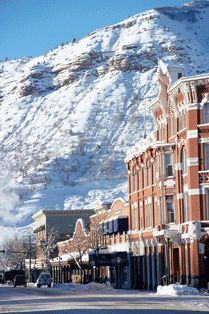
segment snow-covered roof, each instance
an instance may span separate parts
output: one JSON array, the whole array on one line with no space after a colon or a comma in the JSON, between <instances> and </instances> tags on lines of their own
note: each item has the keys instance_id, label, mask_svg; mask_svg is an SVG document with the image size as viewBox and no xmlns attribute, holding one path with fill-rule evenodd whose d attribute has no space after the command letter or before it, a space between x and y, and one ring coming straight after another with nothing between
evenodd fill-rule
<instances>
[{"instance_id":1,"label":"snow-covered roof","mask_svg":"<svg viewBox=\"0 0 209 314\"><path fill-rule=\"evenodd\" d=\"M79 253L77 252L73 252L71 253L67 253L59 256L52 259L51 258L51 262L59 262L60 260L64 262L69 262L67 261L73 260L79 258Z\"/></svg>"}]
</instances>

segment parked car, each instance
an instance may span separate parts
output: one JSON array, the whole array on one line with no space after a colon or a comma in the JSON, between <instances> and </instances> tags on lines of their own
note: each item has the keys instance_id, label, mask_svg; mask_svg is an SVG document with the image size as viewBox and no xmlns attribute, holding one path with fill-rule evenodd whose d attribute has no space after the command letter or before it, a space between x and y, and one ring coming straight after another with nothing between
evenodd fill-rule
<instances>
[{"instance_id":1,"label":"parked car","mask_svg":"<svg viewBox=\"0 0 209 314\"><path fill-rule=\"evenodd\" d=\"M22 286L27 287L27 284L26 279L24 275L16 275L13 282L14 287L18 286Z\"/></svg>"},{"instance_id":2,"label":"parked car","mask_svg":"<svg viewBox=\"0 0 209 314\"><path fill-rule=\"evenodd\" d=\"M48 285L46 286L51 287L52 281L51 275L49 273L43 272L39 275L39 276L37 280L37 287L39 288L43 285Z\"/></svg>"},{"instance_id":3,"label":"parked car","mask_svg":"<svg viewBox=\"0 0 209 314\"><path fill-rule=\"evenodd\" d=\"M10 280L13 284L14 282L14 280L17 275L20 275L25 276L25 271L22 269L12 269L14 270L5 271L4 276L4 281L6 282L10 282Z\"/></svg>"}]
</instances>

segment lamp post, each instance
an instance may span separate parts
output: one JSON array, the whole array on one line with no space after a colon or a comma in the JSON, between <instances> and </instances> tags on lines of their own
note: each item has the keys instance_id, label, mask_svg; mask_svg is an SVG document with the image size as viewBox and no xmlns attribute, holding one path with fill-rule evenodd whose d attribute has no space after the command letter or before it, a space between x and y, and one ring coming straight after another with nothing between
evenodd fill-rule
<instances>
[{"instance_id":1,"label":"lamp post","mask_svg":"<svg viewBox=\"0 0 209 314\"><path fill-rule=\"evenodd\" d=\"M118 268L117 266L118 272L118 287L120 290L121 286L121 273L120 275L121 269L120 265L121 263L121 257L117 257L116 260L117 264Z\"/></svg>"},{"instance_id":2,"label":"lamp post","mask_svg":"<svg viewBox=\"0 0 209 314\"><path fill-rule=\"evenodd\" d=\"M62 275L61 268L61 262L62 258L59 256L58 255L59 263L59 279L58 280L60 284L61 282L61 275L62 277L61 273Z\"/></svg>"},{"instance_id":3,"label":"lamp post","mask_svg":"<svg viewBox=\"0 0 209 314\"><path fill-rule=\"evenodd\" d=\"M49 270L48 267L49 269L48 264L48 242L45 240L41 240L40 243L42 250L43 248L44 254L44 260L45 270L47 271Z\"/></svg>"}]
</instances>

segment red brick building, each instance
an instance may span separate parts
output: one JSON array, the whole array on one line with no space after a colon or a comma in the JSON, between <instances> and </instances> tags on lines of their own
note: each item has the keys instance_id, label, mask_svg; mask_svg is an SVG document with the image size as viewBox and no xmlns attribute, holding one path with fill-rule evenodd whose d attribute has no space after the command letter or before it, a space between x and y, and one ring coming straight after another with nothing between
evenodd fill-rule
<instances>
[{"instance_id":1,"label":"red brick building","mask_svg":"<svg viewBox=\"0 0 209 314\"><path fill-rule=\"evenodd\" d=\"M156 130L150 137L141 141L128 151L126 159L128 174L130 214L130 240L132 245L135 273L135 281L145 288L155 289L158 284L178 282L184 284L190 284L194 286L204 286L209 280L209 152L209 74L204 74L188 77L182 77L182 66L165 65L160 60L157 75L160 89L158 97L150 103L149 107L152 111L156 125Z\"/></svg>"}]
</instances>

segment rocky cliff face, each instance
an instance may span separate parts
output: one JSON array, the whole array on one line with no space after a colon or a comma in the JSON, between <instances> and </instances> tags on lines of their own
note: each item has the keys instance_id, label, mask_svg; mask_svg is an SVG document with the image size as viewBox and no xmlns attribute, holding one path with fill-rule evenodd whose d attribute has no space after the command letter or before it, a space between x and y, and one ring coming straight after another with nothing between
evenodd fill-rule
<instances>
[{"instance_id":1,"label":"rocky cliff face","mask_svg":"<svg viewBox=\"0 0 209 314\"><path fill-rule=\"evenodd\" d=\"M209 14L209 1L196 1L178 8L162 8L148 11L129 18L121 23L98 30L78 41L60 46L43 56L32 59L23 58L0 63L0 162L1 176L0 209L1 225L23 225L30 222L30 215L41 208L69 208L92 207L100 200L111 200L118 196L127 197L126 173L124 161L125 151L143 136L145 128L148 133L153 128L151 115L148 111L147 104L158 92L154 80L158 59L162 59L167 62L176 62L185 64L186 74L205 72L209 71L208 59L209 51L209 33L207 29Z\"/></svg>"}]
</instances>

